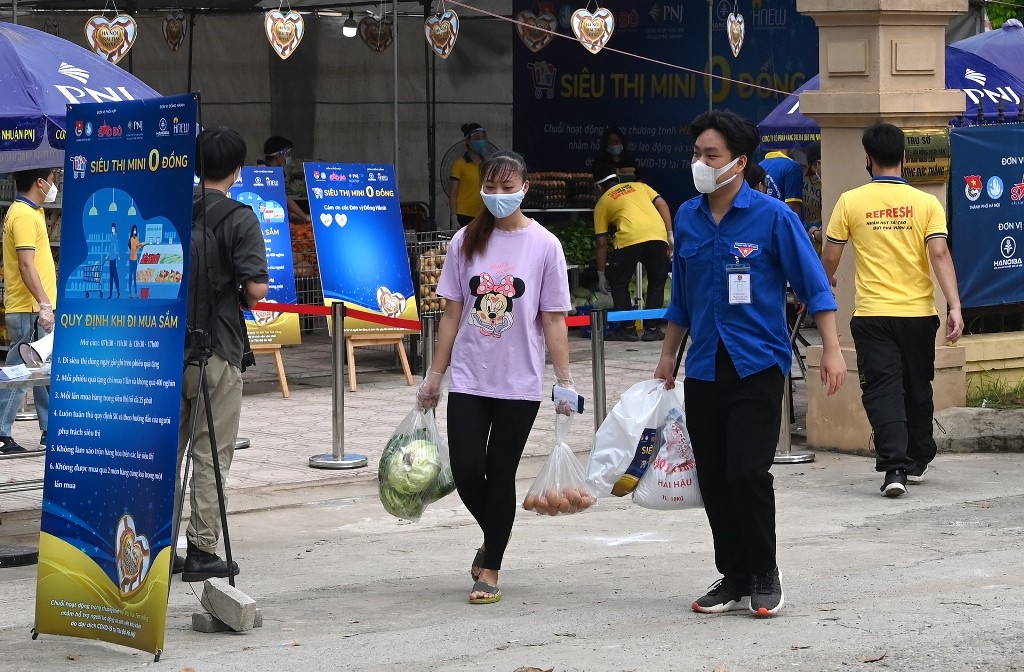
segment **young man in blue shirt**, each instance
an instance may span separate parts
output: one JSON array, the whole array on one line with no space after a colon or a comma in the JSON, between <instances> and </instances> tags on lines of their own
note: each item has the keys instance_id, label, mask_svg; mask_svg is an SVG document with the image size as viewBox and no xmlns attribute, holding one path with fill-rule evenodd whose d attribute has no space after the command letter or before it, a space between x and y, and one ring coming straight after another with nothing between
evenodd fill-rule
<instances>
[{"instance_id":1,"label":"young man in blue shirt","mask_svg":"<svg viewBox=\"0 0 1024 672\"><path fill-rule=\"evenodd\" d=\"M831 395L844 383L846 368L837 337L835 318L836 305L827 276L798 217L784 202L751 189L743 177L760 140L754 124L728 111L711 111L698 116L688 130L695 140L691 167L696 188L703 194L684 203L676 214L671 301L667 313L667 333L655 375L672 388L675 357L687 329L691 334L684 379L687 425L693 447L700 487L714 540L716 567L724 576L691 606L700 613L718 613L747 606L756 616L772 616L782 609L784 598L776 557L775 512L772 467L780 429L785 376L793 362L785 315L787 280L814 316L822 337L821 382Z\"/></svg>"}]
</instances>

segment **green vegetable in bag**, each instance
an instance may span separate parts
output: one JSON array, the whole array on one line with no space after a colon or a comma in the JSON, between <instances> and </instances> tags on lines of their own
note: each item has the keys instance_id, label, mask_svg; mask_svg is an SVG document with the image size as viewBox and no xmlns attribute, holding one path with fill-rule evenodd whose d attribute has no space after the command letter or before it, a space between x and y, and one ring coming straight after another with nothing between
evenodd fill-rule
<instances>
[{"instance_id":1,"label":"green vegetable in bag","mask_svg":"<svg viewBox=\"0 0 1024 672\"><path fill-rule=\"evenodd\" d=\"M403 447L388 461L386 466L385 481L398 492L404 494L421 494L430 487L441 470L440 455L436 445L428 441L420 439L411 442Z\"/></svg>"},{"instance_id":2,"label":"green vegetable in bag","mask_svg":"<svg viewBox=\"0 0 1024 672\"><path fill-rule=\"evenodd\" d=\"M396 491L382 482L379 488L379 498L385 510L390 514L396 517L414 521L419 519L425 508L425 504L421 494L408 495Z\"/></svg>"}]
</instances>

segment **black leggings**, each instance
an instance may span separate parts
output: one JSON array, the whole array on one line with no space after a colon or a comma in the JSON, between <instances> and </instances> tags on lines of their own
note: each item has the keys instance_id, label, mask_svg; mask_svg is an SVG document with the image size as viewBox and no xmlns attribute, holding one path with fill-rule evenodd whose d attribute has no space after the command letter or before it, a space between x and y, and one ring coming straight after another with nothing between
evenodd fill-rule
<instances>
[{"instance_id":1,"label":"black leggings","mask_svg":"<svg viewBox=\"0 0 1024 672\"><path fill-rule=\"evenodd\" d=\"M453 476L460 497L483 531L485 548L482 568L499 570L513 524L517 506L515 482L518 465L540 406L539 401L507 400L454 392L449 394L447 422Z\"/></svg>"}]
</instances>

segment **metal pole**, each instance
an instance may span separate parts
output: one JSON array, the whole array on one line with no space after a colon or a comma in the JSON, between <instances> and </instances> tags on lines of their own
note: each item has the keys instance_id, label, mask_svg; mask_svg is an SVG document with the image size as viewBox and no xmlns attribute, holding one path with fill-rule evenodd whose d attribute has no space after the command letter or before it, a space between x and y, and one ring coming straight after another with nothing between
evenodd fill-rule
<instances>
[{"instance_id":1,"label":"metal pole","mask_svg":"<svg viewBox=\"0 0 1024 672\"><path fill-rule=\"evenodd\" d=\"M367 466L367 456L354 454L346 456L344 452L344 390L345 346L344 325L345 307L343 301L336 301L331 305L332 341L332 427L333 453L316 455L309 458L309 466L315 468L338 469L349 469Z\"/></svg>"},{"instance_id":2,"label":"metal pole","mask_svg":"<svg viewBox=\"0 0 1024 672\"><path fill-rule=\"evenodd\" d=\"M813 462L815 458L814 452L806 450L792 451L790 419L791 395L791 372L787 372L784 383L784 393L782 403L782 412L779 439L775 456L773 462L777 464L789 464ZM806 315L806 310L801 310L797 315L793 328L790 335L791 353L801 326ZM789 366L792 367L792 360Z\"/></svg>"},{"instance_id":3,"label":"metal pole","mask_svg":"<svg viewBox=\"0 0 1024 672\"><path fill-rule=\"evenodd\" d=\"M397 3L398 0L393 0L392 5L393 22L394 60L394 71L393 75L394 91L394 127L393 132L394 136L393 161L396 167L396 175L398 171L397 167L398 163L399 149L399 41Z\"/></svg>"},{"instance_id":4,"label":"metal pole","mask_svg":"<svg viewBox=\"0 0 1024 672\"><path fill-rule=\"evenodd\" d=\"M606 416L605 362L604 357L604 336L606 321L605 309L595 308L590 312L591 324L592 370L592 375L594 406L594 422L595 432L599 429Z\"/></svg>"},{"instance_id":5,"label":"metal pole","mask_svg":"<svg viewBox=\"0 0 1024 672\"><path fill-rule=\"evenodd\" d=\"M16 25L18 24L18 0L12 0L12 23Z\"/></svg>"},{"instance_id":6,"label":"metal pole","mask_svg":"<svg viewBox=\"0 0 1024 672\"><path fill-rule=\"evenodd\" d=\"M713 110L713 81L711 77L713 69L713 0L708 0L708 75L706 79L708 94L708 111Z\"/></svg>"},{"instance_id":7,"label":"metal pole","mask_svg":"<svg viewBox=\"0 0 1024 672\"><path fill-rule=\"evenodd\" d=\"M428 376L430 371L434 354L435 342L435 316L428 314L423 316L421 330L422 336L423 358L423 369L424 379Z\"/></svg>"}]
</instances>

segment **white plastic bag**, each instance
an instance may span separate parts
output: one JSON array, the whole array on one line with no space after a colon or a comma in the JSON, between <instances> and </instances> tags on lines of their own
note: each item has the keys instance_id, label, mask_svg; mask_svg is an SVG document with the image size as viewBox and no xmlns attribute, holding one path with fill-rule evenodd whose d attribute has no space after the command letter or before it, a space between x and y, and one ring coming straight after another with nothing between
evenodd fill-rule
<instances>
[{"instance_id":1,"label":"white plastic bag","mask_svg":"<svg viewBox=\"0 0 1024 672\"><path fill-rule=\"evenodd\" d=\"M654 455L658 433L672 409L683 409L683 398L681 385L666 391L663 380L653 379L635 384L625 392L597 431L587 468L587 474L592 490L600 496L612 495L614 487L616 496L624 496L634 489Z\"/></svg>"},{"instance_id":2,"label":"white plastic bag","mask_svg":"<svg viewBox=\"0 0 1024 672\"><path fill-rule=\"evenodd\" d=\"M417 405L396 428L381 456L378 468L378 492L382 505L391 515L413 521L418 520L427 505L438 500L454 491L455 486L451 471L448 444L438 430L434 412L421 410Z\"/></svg>"},{"instance_id":3,"label":"white plastic bag","mask_svg":"<svg viewBox=\"0 0 1024 672\"><path fill-rule=\"evenodd\" d=\"M555 414L555 446L527 494L522 508L553 516L580 512L596 504L596 497L588 486L585 472L566 441L572 422L572 416Z\"/></svg>"},{"instance_id":4,"label":"white plastic bag","mask_svg":"<svg viewBox=\"0 0 1024 672\"><path fill-rule=\"evenodd\" d=\"M633 501L644 508L659 510L674 510L704 506L698 484L693 451L685 424L685 415L681 409L671 409L660 433L658 448L654 458L640 480L632 495Z\"/></svg>"}]
</instances>

